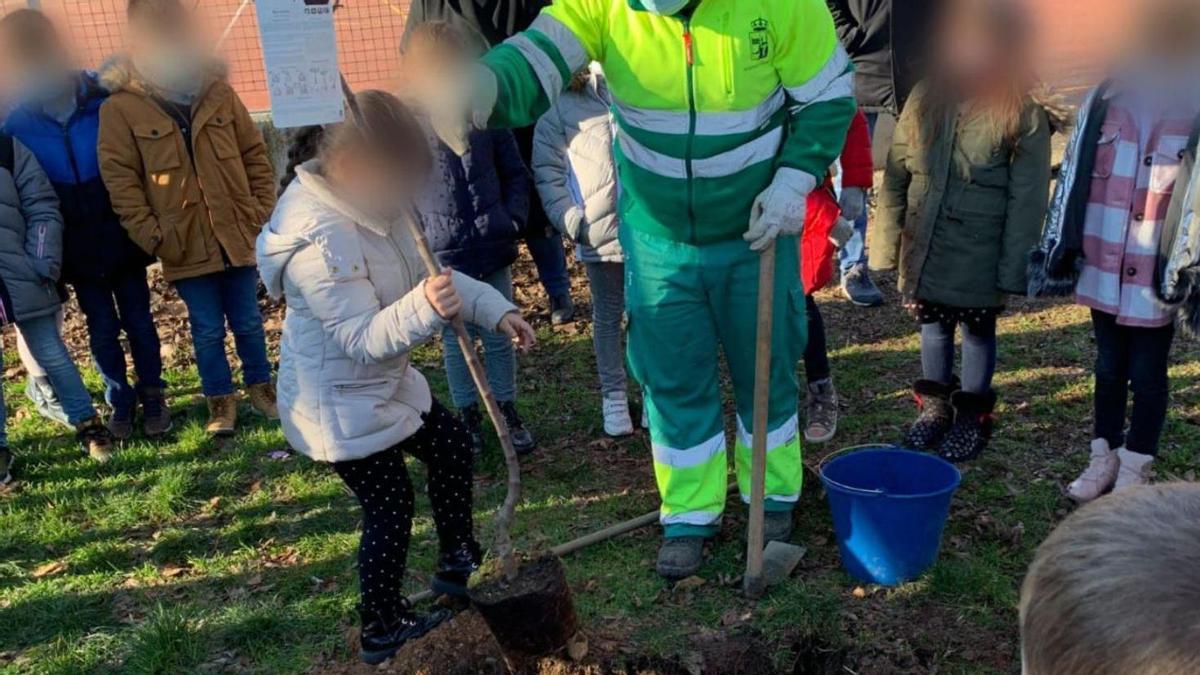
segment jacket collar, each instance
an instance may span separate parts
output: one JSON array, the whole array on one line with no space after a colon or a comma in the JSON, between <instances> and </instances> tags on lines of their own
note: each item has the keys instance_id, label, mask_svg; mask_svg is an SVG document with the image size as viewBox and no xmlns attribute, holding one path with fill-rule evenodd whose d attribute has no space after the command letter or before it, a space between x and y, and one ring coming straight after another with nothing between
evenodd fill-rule
<instances>
[{"instance_id":1,"label":"jacket collar","mask_svg":"<svg viewBox=\"0 0 1200 675\"><path fill-rule=\"evenodd\" d=\"M390 236L393 225L367 214L336 195L331 185L320 173L320 160L312 159L296 167L297 180L315 197L327 206L339 212L356 224L382 237Z\"/></svg>"}]
</instances>

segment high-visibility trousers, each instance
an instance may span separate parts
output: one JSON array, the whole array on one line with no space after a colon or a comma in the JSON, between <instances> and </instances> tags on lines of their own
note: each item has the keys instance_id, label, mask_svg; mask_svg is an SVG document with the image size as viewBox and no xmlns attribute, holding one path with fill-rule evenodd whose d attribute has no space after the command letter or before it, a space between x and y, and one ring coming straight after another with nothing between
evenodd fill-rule
<instances>
[{"instance_id":1,"label":"high-visibility trousers","mask_svg":"<svg viewBox=\"0 0 1200 675\"><path fill-rule=\"evenodd\" d=\"M737 481L744 502L749 502L750 485L759 256L741 239L697 246L661 238L625 227L620 236L626 258L626 301L629 318L628 351L631 372L643 387L650 425L655 474L662 501L660 518L667 537L712 536L717 532L726 498L728 468L718 360L724 353L736 398L737 426L735 449ZM785 237L777 241L766 483L766 510L793 510L801 492L802 472L798 411L799 391L796 366L803 354L807 335L805 300L798 270L798 248L795 238Z\"/></svg>"}]
</instances>

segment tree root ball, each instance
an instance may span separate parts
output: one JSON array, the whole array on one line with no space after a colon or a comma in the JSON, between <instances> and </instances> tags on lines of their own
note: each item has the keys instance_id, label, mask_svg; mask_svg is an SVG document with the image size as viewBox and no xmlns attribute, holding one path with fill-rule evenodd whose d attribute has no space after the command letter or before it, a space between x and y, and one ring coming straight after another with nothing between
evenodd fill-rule
<instances>
[{"instance_id":1,"label":"tree root ball","mask_svg":"<svg viewBox=\"0 0 1200 675\"><path fill-rule=\"evenodd\" d=\"M549 655L563 649L578 630L578 621L574 609L571 591L566 579L564 566L556 556L546 554L522 563L515 580L509 582L498 572L473 581L469 591L470 599L487 624L506 656L519 659Z\"/></svg>"}]
</instances>

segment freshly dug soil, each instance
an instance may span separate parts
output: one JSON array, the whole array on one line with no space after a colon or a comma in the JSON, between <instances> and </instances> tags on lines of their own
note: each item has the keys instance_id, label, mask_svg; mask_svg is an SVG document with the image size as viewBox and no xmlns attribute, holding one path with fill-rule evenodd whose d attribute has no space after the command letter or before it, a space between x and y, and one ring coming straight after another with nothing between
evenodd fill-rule
<instances>
[{"instance_id":1,"label":"freshly dug soil","mask_svg":"<svg viewBox=\"0 0 1200 675\"><path fill-rule=\"evenodd\" d=\"M521 564L517 578L511 582L502 578L487 579L472 586L469 592L471 601L487 623L496 639L507 655L518 658L544 656L562 649L579 628L572 600L571 590L566 580L563 564L556 556L547 554Z\"/></svg>"}]
</instances>

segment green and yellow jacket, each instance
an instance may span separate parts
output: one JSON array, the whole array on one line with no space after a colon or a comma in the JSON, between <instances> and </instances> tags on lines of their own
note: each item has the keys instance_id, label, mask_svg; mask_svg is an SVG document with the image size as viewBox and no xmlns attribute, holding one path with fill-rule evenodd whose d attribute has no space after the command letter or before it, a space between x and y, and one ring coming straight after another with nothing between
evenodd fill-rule
<instances>
[{"instance_id":1,"label":"green and yellow jacket","mask_svg":"<svg viewBox=\"0 0 1200 675\"><path fill-rule=\"evenodd\" d=\"M662 16L646 11L638 0L558 0L542 12L529 29L491 50L483 61L497 76L500 95L489 124L516 128L534 123L561 93L575 71L595 60L602 64L614 102L617 136L615 154L621 187L620 214L623 225L675 241L702 244L731 240L745 233L752 202L782 167L808 173L817 184L840 153L854 109L852 67L838 39L824 0L699 0L678 16Z\"/></svg>"}]
</instances>

